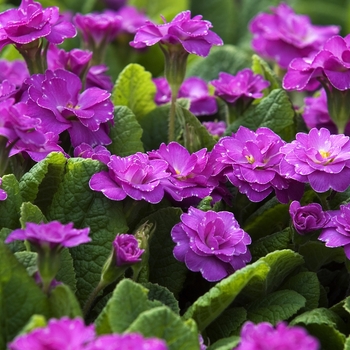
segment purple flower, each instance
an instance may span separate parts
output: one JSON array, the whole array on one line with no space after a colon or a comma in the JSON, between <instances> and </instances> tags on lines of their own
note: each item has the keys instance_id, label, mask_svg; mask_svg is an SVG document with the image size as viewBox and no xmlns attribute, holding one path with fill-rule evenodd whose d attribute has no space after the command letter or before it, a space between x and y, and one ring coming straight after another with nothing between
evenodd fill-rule
<instances>
[{"instance_id":1,"label":"purple flower","mask_svg":"<svg viewBox=\"0 0 350 350\"><path fill-rule=\"evenodd\" d=\"M121 157L112 155L108 164L109 172L104 171L94 174L90 180L90 188L95 191L100 191L108 198L114 200L122 200L128 196L136 200L144 200L153 204L160 202L164 196L164 189L161 181L171 175L167 170L168 165L164 160L158 159L151 159L144 153L139 152L135 154L125 157Z\"/></svg>"},{"instance_id":2,"label":"purple flower","mask_svg":"<svg viewBox=\"0 0 350 350\"><path fill-rule=\"evenodd\" d=\"M170 102L171 98L171 90L166 78L164 77L153 78L152 80L156 87L155 104L160 105Z\"/></svg>"},{"instance_id":3,"label":"purple flower","mask_svg":"<svg viewBox=\"0 0 350 350\"><path fill-rule=\"evenodd\" d=\"M136 8L132 6L124 6L118 10L116 14L121 17L121 25L120 32L126 33L129 34L135 34L137 30L137 29L146 24L147 21L149 20L147 16Z\"/></svg>"},{"instance_id":4,"label":"purple flower","mask_svg":"<svg viewBox=\"0 0 350 350\"><path fill-rule=\"evenodd\" d=\"M202 122L203 126L207 129L210 134L220 137L225 133L226 129L226 123L223 121L211 121L207 122Z\"/></svg>"},{"instance_id":5,"label":"purple flower","mask_svg":"<svg viewBox=\"0 0 350 350\"><path fill-rule=\"evenodd\" d=\"M90 158L96 160L97 160L105 164L107 164L110 160L111 153L110 152L107 148L101 145L99 145L95 147L94 148L89 145L85 143L78 145L74 150L74 157Z\"/></svg>"},{"instance_id":6,"label":"purple flower","mask_svg":"<svg viewBox=\"0 0 350 350\"><path fill-rule=\"evenodd\" d=\"M348 90L350 87L350 64L348 58L350 54L350 35L348 35L344 38L337 36L331 37L324 45L322 49L311 58L295 58L290 64L287 72L283 79L283 87L287 90L314 90L319 86L321 80L329 82L331 86L340 91Z\"/></svg>"},{"instance_id":7,"label":"purple flower","mask_svg":"<svg viewBox=\"0 0 350 350\"><path fill-rule=\"evenodd\" d=\"M44 130L53 131L59 134L66 130L69 132L73 147L85 142L93 146L100 144L109 144L111 141L107 134L108 130L107 122L113 120L113 105L110 99L110 93L104 90L97 88L89 88L81 93L82 84L79 78L74 74L63 69L59 69L55 71L47 70L45 74L35 74L25 81L29 86L28 92L29 98L27 102L30 110L30 115L36 116L40 116L42 122L41 124Z\"/></svg>"},{"instance_id":8,"label":"purple flower","mask_svg":"<svg viewBox=\"0 0 350 350\"><path fill-rule=\"evenodd\" d=\"M197 15L191 19L191 11L184 11L177 15L168 24L163 17L164 24L157 25L151 22L148 22L137 30L134 40L129 44L136 48L142 48L154 45L158 43L168 46L181 44L184 50L189 53L204 57L208 55L210 50L213 45L223 45L223 42L219 36L210 30L212 26L210 22L203 20L201 15Z\"/></svg>"},{"instance_id":9,"label":"purple flower","mask_svg":"<svg viewBox=\"0 0 350 350\"><path fill-rule=\"evenodd\" d=\"M133 235L129 234L118 234L113 242L113 245L116 257L116 263L118 267L125 265L131 265L137 263L141 261L141 256L145 250L139 248L138 241Z\"/></svg>"},{"instance_id":10,"label":"purple flower","mask_svg":"<svg viewBox=\"0 0 350 350\"><path fill-rule=\"evenodd\" d=\"M325 212L323 210L321 205L317 203L312 203L302 207L298 201L294 201L290 204L289 211L290 215L294 226L297 232L302 235L309 233L322 228L327 224L331 217Z\"/></svg>"},{"instance_id":11,"label":"purple flower","mask_svg":"<svg viewBox=\"0 0 350 350\"><path fill-rule=\"evenodd\" d=\"M269 129L263 127L259 128L254 132L245 127L240 127L234 135L221 138L215 146L212 152L214 175L222 173L227 177L232 184L236 186L241 193L246 194L249 199L254 202L260 202L270 194L275 191L278 200L283 203L287 203L291 199L300 199L303 192L303 187L296 182L285 179L279 172L279 165L283 157L280 148L286 143L279 136Z\"/></svg>"},{"instance_id":12,"label":"purple flower","mask_svg":"<svg viewBox=\"0 0 350 350\"><path fill-rule=\"evenodd\" d=\"M240 227L234 216L231 212L223 211L219 212L209 211L205 212L190 206L188 213L181 214L181 222L175 225L171 232L172 239L177 244L173 252L176 259L185 263L188 269L195 272L199 271L206 280L211 281L218 281L233 273L235 271L245 266L251 259L251 255L247 247L251 242L250 236L244 231Z\"/></svg>"},{"instance_id":13,"label":"purple flower","mask_svg":"<svg viewBox=\"0 0 350 350\"><path fill-rule=\"evenodd\" d=\"M165 340L154 338L145 338L141 335L136 333L131 333L129 334L124 334L122 335L118 334L104 335L100 336L94 341L87 345L86 350L168 350Z\"/></svg>"},{"instance_id":14,"label":"purple flower","mask_svg":"<svg viewBox=\"0 0 350 350\"><path fill-rule=\"evenodd\" d=\"M13 44L19 47L41 38L45 38L50 42L56 44L61 44L65 38L71 38L76 35L76 31L73 25L65 20L60 16L58 7L50 7L43 9L41 4L32 0L22 0L22 1L19 7L10 9L4 12L0 13L0 49L9 44Z\"/></svg>"},{"instance_id":15,"label":"purple flower","mask_svg":"<svg viewBox=\"0 0 350 350\"><path fill-rule=\"evenodd\" d=\"M255 51L260 55L266 58L276 61L280 67L286 69L291 61L295 58L300 58L309 56L315 53L321 48L325 41L334 35L338 34L340 29L338 26L316 26L312 25L308 16L295 14L293 10L286 3L281 3L279 6L271 8L273 14L262 13L258 14L249 24L249 28L253 35L252 46Z\"/></svg>"},{"instance_id":16,"label":"purple flower","mask_svg":"<svg viewBox=\"0 0 350 350\"><path fill-rule=\"evenodd\" d=\"M298 326L290 327L284 322L279 322L275 327L269 323L262 322L256 325L248 320L243 326L240 334L241 338L239 346L234 349L237 350L296 350L294 349L303 350L318 350L320 347L318 340L312 336L310 336L304 328Z\"/></svg>"},{"instance_id":17,"label":"purple flower","mask_svg":"<svg viewBox=\"0 0 350 350\"><path fill-rule=\"evenodd\" d=\"M6 191L0 188L0 201L3 201L7 199L7 193L5 192ZM0 187L2 184L2 178L0 178Z\"/></svg>"},{"instance_id":18,"label":"purple flower","mask_svg":"<svg viewBox=\"0 0 350 350\"><path fill-rule=\"evenodd\" d=\"M86 344L92 341L95 337L94 325L85 326L84 321L80 318L71 319L67 317L64 317L60 319L53 319L49 320L48 325L44 328L37 328L29 333L21 335L15 338L8 346L10 350L24 350L28 349L45 350L82 350L86 349Z\"/></svg>"},{"instance_id":19,"label":"purple flower","mask_svg":"<svg viewBox=\"0 0 350 350\"><path fill-rule=\"evenodd\" d=\"M63 247L69 248L92 241L88 236L90 230L88 227L83 229L73 229L73 223L63 224L58 221L50 221L52 222L39 224L28 222L26 224L26 229L17 229L11 232L4 242L9 243L15 240L26 240L39 247L49 246L50 249L59 249Z\"/></svg>"},{"instance_id":20,"label":"purple flower","mask_svg":"<svg viewBox=\"0 0 350 350\"><path fill-rule=\"evenodd\" d=\"M350 186L350 142L348 136L341 135L330 135L329 130L322 128L319 130L313 127L308 134L302 133L297 133L295 140L279 149L283 156L280 165L280 172L288 178L296 180L302 183L310 183L310 186L317 192L325 192L332 189L338 192L343 192Z\"/></svg>"},{"instance_id":21,"label":"purple flower","mask_svg":"<svg viewBox=\"0 0 350 350\"><path fill-rule=\"evenodd\" d=\"M246 102L249 102L255 99L263 97L262 91L270 85L269 81L264 80L262 76L258 74L255 75L251 69L247 68L238 72L235 76L228 73L223 72L219 73L219 79L210 81L210 84L215 87L215 94L223 99L229 103L234 103L240 99Z\"/></svg>"},{"instance_id":22,"label":"purple flower","mask_svg":"<svg viewBox=\"0 0 350 350\"><path fill-rule=\"evenodd\" d=\"M350 204L340 205L340 210L338 211L328 212L331 216L331 220L323 230L318 238L321 241L326 242L326 247L334 248L339 247L344 247L344 252L348 259L350 259Z\"/></svg>"}]
</instances>

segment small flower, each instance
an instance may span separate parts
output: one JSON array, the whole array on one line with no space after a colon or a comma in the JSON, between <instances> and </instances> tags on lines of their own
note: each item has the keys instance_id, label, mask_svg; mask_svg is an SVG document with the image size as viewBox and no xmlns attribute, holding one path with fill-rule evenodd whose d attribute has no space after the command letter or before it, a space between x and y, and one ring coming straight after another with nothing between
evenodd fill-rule
<instances>
[{"instance_id":1,"label":"small flower","mask_svg":"<svg viewBox=\"0 0 350 350\"><path fill-rule=\"evenodd\" d=\"M108 198L114 200L122 200L128 196L136 200L144 200L153 204L159 203L164 196L164 190L161 181L171 175L167 170L168 165L164 160L158 159L149 159L148 155L140 152L126 157L121 157L112 155L108 164L109 172L104 171L94 174L90 180L90 188L95 191L100 191Z\"/></svg>"},{"instance_id":2,"label":"small flower","mask_svg":"<svg viewBox=\"0 0 350 350\"><path fill-rule=\"evenodd\" d=\"M100 336L95 340L86 346L85 350L167 350L168 348L165 341L161 339L153 338L145 338L141 335L136 333L130 333L121 335L119 334L104 335Z\"/></svg>"},{"instance_id":3,"label":"small flower","mask_svg":"<svg viewBox=\"0 0 350 350\"><path fill-rule=\"evenodd\" d=\"M184 11L174 17L172 21L168 23L163 18L164 24L157 25L151 22L148 22L137 30L134 40L129 44L136 48L142 48L159 43L163 45L182 45L183 49L189 53L204 57L208 55L210 50L213 45L223 45L223 42L219 36L210 30L212 26L209 21L202 20L202 16L198 15L191 19L191 11Z\"/></svg>"},{"instance_id":4,"label":"small flower","mask_svg":"<svg viewBox=\"0 0 350 350\"><path fill-rule=\"evenodd\" d=\"M139 248L137 239L133 235L129 234L118 234L113 242L114 249L116 258L116 264L118 267L126 265L131 265L137 263L141 261L141 256L145 250Z\"/></svg>"},{"instance_id":5,"label":"small flower","mask_svg":"<svg viewBox=\"0 0 350 350\"><path fill-rule=\"evenodd\" d=\"M170 102L171 98L171 90L166 78L163 77L153 78L152 80L156 87L155 104L160 105Z\"/></svg>"},{"instance_id":6,"label":"small flower","mask_svg":"<svg viewBox=\"0 0 350 350\"><path fill-rule=\"evenodd\" d=\"M60 319L53 319L49 320L48 325L44 328L37 328L29 333L18 336L12 342L8 344L9 350L19 350L34 349L39 350L43 349L58 350L82 350L86 349L86 345L95 338L95 332L94 325L85 326L84 321L80 318L71 319L67 317L64 317Z\"/></svg>"},{"instance_id":7,"label":"small flower","mask_svg":"<svg viewBox=\"0 0 350 350\"><path fill-rule=\"evenodd\" d=\"M7 199L7 194L1 187L0 189L0 201L3 201ZM2 178L0 178L0 187L2 184Z\"/></svg>"},{"instance_id":8,"label":"small flower","mask_svg":"<svg viewBox=\"0 0 350 350\"><path fill-rule=\"evenodd\" d=\"M251 255L247 247L251 242L250 236L244 231L240 227L234 216L231 212L223 211L219 212L209 211L205 212L190 206L188 213L181 214L181 222L174 226L171 232L172 239L177 244L173 252L176 259L185 263L188 269L195 272L199 271L206 280L211 281L218 281L233 273L235 271L245 266L251 259Z\"/></svg>"},{"instance_id":9,"label":"small flower","mask_svg":"<svg viewBox=\"0 0 350 350\"><path fill-rule=\"evenodd\" d=\"M110 152L107 148L101 145L99 145L95 147L94 148L89 145L85 143L78 145L74 150L74 156L76 157L89 158L100 161L101 162L105 164L107 164L110 160L111 153Z\"/></svg>"},{"instance_id":10,"label":"small flower","mask_svg":"<svg viewBox=\"0 0 350 350\"><path fill-rule=\"evenodd\" d=\"M344 252L348 259L350 259L350 204L340 205L340 210L329 212L331 216L331 220L323 230L318 238L321 241L326 242L326 247L334 248L339 247L344 247Z\"/></svg>"},{"instance_id":11,"label":"small flower","mask_svg":"<svg viewBox=\"0 0 350 350\"><path fill-rule=\"evenodd\" d=\"M210 122L210 121L208 122L202 122L203 126L207 129L209 133L215 136L222 137L226 130L226 123L223 121L214 121Z\"/></svg>"},{"instance_id":12,"label":"small flower","mask_svg":"<svg viewBox=\"0 0 350 350\"><path fill-rule=\"evenodd\" d=\"M240 99L245 102L249 102L255 99L263 97L262 91L270 85L269 81L264 80L262 76L258 74L254 74L252 70L247 68L238 72L235 76L228 73L223 72L219 73L219 79L210 81L210 84L215 87L215 94L223 99L227 102L233 104Z\"/></svg>"},{"instance_id":13,"label":"small flower","mask_svg":"<svg viewBox=\"0 0 350 350\"><path fill-rule=\"evenodd\" d=\"M290 204L289 211L290 215L294 226L297 232L302 235L315 231L322 228L327 224L331 217L325 212L323 210L321 205L317 203L312 203L302 207L298 201L294 201Z\"/></svg>"},{"instance_id":14,"label":"small flower","mask_svg":"<svg viewBox=\"0 0 350 350\"><path fill-rule=\"evenodd\" d=\"M293 350L297 349L300 350L318 350L320 347L318 340L312 336L310 336L304 328L298 326L290 327L284 322L280 322L274 327L270 323L262 322L255 325L254 323L247 321L243 326L240 334L241 338L240 343L235 349L236 350Z\"/></svg>"},{"instance_id":15,"label":"small flower","mask_svg":"<svg viewBox=\"0 0 350 350\"><path fill-rule=\"evenodd\" d=\"M340 135L331 135L328 129L322 128L319 130L313 127L308 134L302 133L297 133L296 140L281 147L280 151L283 155L280 165L280 173L288 178L293 179L302 183L310 183L310 186L317 192L325 192L331 189L338 192L343 192L350 186L350 142L348 136Z\"/></svg>"}]
</instances>

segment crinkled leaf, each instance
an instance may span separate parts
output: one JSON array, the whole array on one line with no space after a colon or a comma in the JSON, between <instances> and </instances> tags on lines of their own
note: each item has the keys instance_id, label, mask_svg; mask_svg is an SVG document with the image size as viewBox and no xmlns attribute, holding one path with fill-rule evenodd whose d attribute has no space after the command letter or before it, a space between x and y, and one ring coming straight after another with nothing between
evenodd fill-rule
<instances>
[{"instance_id":1,"label":"crinkled leaf","mask_svg":"<svg viewBox=\"0 0 350 350\"><path fill-rule=\"evenodd\" d=\"M240 337L238 336L233 336L225 338L224 338L217 341L213 344L208 347L207 350L231 350L235 348L238 344L240 340Z\"/></svg>"},{"instance_id":2,"label":"crinkled leaf","mask_svg":"<svg viewBox=\"0 0 350 350\"><path fill-rule=\"evenodd\" d=\"M13 252L23 251L27 249L26 248L23 241L16 240L12 242L7 244L7 247ZM4 242L7 237L12 231L11 229L6 228L2 228L0 231L0 241Z\"/></svg>"},{"instance_id":3,"label":"crinkled leaf","mask_svg":"<svg viewBox=\"0 0 350 350\"><path fill-rule=\"evenodd\" d=\"M29 276L31 276L38 270L37 265L37 253L35 252L25 251L21 251L19 252L15 252L14 254L19 262L25 267Z\"/></svg>"},{"instance_id":4,"label":"crinkled leaf","mask_svg":"<svg viewBox=\"0 0 350 350\"><path fill-rule=\"evenodd\" d=\"M59 269L55 278L56 280L64 283L64 284L68 285L73 292L76 292L76 277L74 267L73 259L69 249L66 248L61 251L60 258L60 265Z\"/></svg>"},{"instance_id":5,"label":"crinkled leaf","mask_svg":"<svg viewBox=\"0 0 350 350\"><path fill-rule=\"evenodd\" d=\"M128 333L136 332L142 334L146 337L156 337L166 340L169 350L185 350L192 349L194 350L199 349L198 333L193 320L183 321L179 316L174 313L166 306L160 306L144 312L139 315L126 331Z\"/></svg>"},{"instance_id":6,"label":"crinkled leaf","mask_svg":"<svg viewBox=\"0 0 350 350\"><path fill-rule=\"evenodd\" d=\"M256 130L260 127L267 127L279 135L283 140L290 141L295 138L295 125L294 121L295 113L293 106L286 91L282 89L274 89L269 95L264 98L257 104L252 104L245 112L242 117L240 117L231 124L226 130L226 134L230 134L237 131L240 126L244 126L252 130Z\"/></svg>"},{"instance_id":7,"label":"crinkled leaf","mask_svg":"<svg viewBox=\"0 0 350 350\"><path fill-rule=\"evenodd\" d=\"M167 289L167 288L160 285L148 282L141 284L149 290L148 295L149 300L155 300L159 301L170 308L171 310L177 314L181 313L180 312L180 309L178 303L178 302L174 296L174 294Z\"/></svg>"},{"instance_id":8,"label":"crinkled leaf","mask_svg":"<svg viewBox=\"0 0 350 350\"><path fill-rule=\"evenodd\" d=\"M329 350L338 350L343 349L344 344L345 340L345 335L339 331L337 326L338 322L342 322L339 316L330 310L323 308L319 308L304 313L296 317L290 324L293 325L300 325L306 328L309 333L314 336L318 338L321 343L322 349Z\"/></svg>"},{"instance_id":9,"label":"crinkled leaf","mask_svg":"<svg viewBox=\"0 0 350 350\"><path fill-rule=\"evenodd\" d=\"M156 107L154 100L156 89L155 85L152 81L152 77L150 73L146 71L141 65L132 63L126 66L119 76L113 89L112 100L115 106L127 106L134 114L139 122L141 121L144 116Z\"/></svg>"},{"instance_id":10,"label":"crinkled leaf","mask_svg":"<svg viewBox=\"0 0 350 350\"><path fill-rule=\"evenodd\" d=\"M46 318L49 314L48 302L45 295L36 284L33 278L29 276L25 268L2 242L0 242L0 316L0 348L5 349L5 344L11 340L26 324L33 314L43 314Z\"/></svg>"},{"instance_id":11,"label":"crinkled leaf","mask_svg":"<svg viewBox=\"0 0 350 350\"><path fill-rule=\"evenodd\" d=\"M320 284L316 273L308 271L303 271L294 276L290 277L281 287L281 289L288 289L296 291L306 299L305 307L305 311L311 310L317 308L318 306L320 295Z\"/></svg>"},{"instance_id":12,"label":"crinkled leaf","mask_svg":"<svg viewBox=\"0 0 350 350\"><path fill-rule=\"evenodd\" d=\"M196 322L200 331L204 330L207 326L217 318L232 302L236 297L249 282L254 279L265 280L267 274L269 270L269 266L263 261L258 261L235 272L231 275L219 282L206 293L195 301L195 303L190 306L182 318L186 319L193 318Z\"/></svg>"},{"instance_id":13,"label":"crinkled leaf","mask_svg":"<svg viewBox=\"0 0 350 350\"><path fill-rule=\"evenodd\" d=\"M64 223L73 222L75 228L81 228L90 227L90 232L91 242L70 249L76 274L77 282L77 296L82 306L99 281L102 267L111 251L111 244L117 233L127 232L128 229L126 225L121 202L112 201L106 198L102 193L93 191L89 187L89 181L92 175L100 170L102 166L100 162L89 159L76 158L72 158L67 161L66 170L62 178L58 189L54 196L50 210L47 216L48 220L58 220Z\"/></svg>"},{"instance_id":14,"label":"crinkled leaf","mask_svg":"<svg viewBox=\"0 0 350 350\"><path fill-rule=\"evenodd\" d=\"M111 153L124 157L135 153L144 151L143 146L141 139L143 131L134 114L128 107L124 106L115 106L114 115L114 124L110 131L109 135L112 140L112 144L107 147Z\"/></svg>"},{"instance_id":15,"label":"crinkled leaf","mask_svg":"<svg viewBox=\"0 0 350 350\"><path fill-rule=\"evenodd\" d=\"M20 212L21 214L20 218L21 228L25 228L27 222L31 222L39 224L39 223L43 222L47 222L47 221L44 215L38 206L35 205L30 202L26 202L22 203Z\"/></svg>"},{"instance_id":16,"label":"crinkled leaf","mask_svg":"<svg viewBox=\"0 0 350 350\"><path fill-rule=\"evenodd\" d=\"M189 66L187 70L186 76L197 76L207 81L214 80L218 79L219 73L222 72L226 72L235 75L238 71L251 66L251 60L250 55L246 53L242 50L232 45L226 45L222 46L216 46L212 47L210 54L205 58L201 58L197 59L191 64Z\"/></svg>"},{"instance_id":17,"label":"crinkled leaf","mask_svg":"<svg viewBox=\"0 0 350 350\"><path fill-rule=\"evenodd\" d=\"M52 152L43 160L34 165L29 172L25 173L21 179L19 184L21 193L24 201L31 202L39 207L43 214L45 215L49 209L52 199L60 184L65 168L67 160L62 153Z\"/></svg>"},{"instance_id":18,"label":"crinkled leaf","mask_svg":"<svg viewBox=\"0 0 350 350\"><path fill-rule=\"evenodd\" d=\"M253 302L247 306L248 319L255 323L264 322L268 322L275 325L279 321L288 319L294 315L302 308L305 306L306 300L303 296L296 292L292 290L280 290L267 295L261 299Z\"/></svg>"},{"instance_id":19,"label":"crinkled leaf","mask_svg":"<svg viewBox=\"0 0 350 350\"><path fill-rule=\"evenodd\" d=\"M3 201L0 201L0 228L7 228L14 229L20 227L19 217L20 219L20 209L22 202L22 197L20 191L19 184L16 178L13 174L10 174L2 176L2 189L6 191L7 195L7 199Z\"/></svg>"}]
</instances>

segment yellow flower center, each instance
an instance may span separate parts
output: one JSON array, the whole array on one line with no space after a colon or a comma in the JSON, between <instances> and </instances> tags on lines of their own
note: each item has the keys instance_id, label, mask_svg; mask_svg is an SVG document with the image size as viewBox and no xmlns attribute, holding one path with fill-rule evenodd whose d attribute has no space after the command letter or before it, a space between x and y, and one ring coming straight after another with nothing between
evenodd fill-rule
<instances>
[{"instance_id":1,"label":"yellow flower center","mask_svg":"<svg viewBox=\"0 0 350 350\"><path fill-rule=\"evenodd\" d=\"M323 159L324 157L324 159L329 157L330 156L330 152L324 151L325 150L320 150L319 153L322 157Z\"/></svg>"},{"instance_id":2,"label":"yellow flower center","mask_svg":"<svg viewBox=\"0 0 350 350\"><path fill-rule=\"evenodd\" d=\"M245 156L247 160L250 164L253 164L255 161L254 157L251 155L247 156Z\"/></svg>"}]
</instances>

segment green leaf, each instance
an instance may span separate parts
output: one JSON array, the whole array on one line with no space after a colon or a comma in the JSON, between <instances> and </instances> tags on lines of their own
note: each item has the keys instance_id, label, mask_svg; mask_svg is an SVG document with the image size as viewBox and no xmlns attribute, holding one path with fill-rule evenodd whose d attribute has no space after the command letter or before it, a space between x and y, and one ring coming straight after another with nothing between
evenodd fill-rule
<instances>
[{"instance_id":1,"label":"green leaf","mask_svg":"<svg viewBox=\"0 0 350 350\"><path fill-rule=\"evenodd\" d=\"M300 325L306 328L309 333L314 336L318 338L321 343L321 348L327 350L339 350L343 349L344 344L345 340L345 335L337 329L337 323L341 321L340 317L330 310L323 308L319 308L304 313L296 317L289 325Z\"/></svg>"},{"instance_id":2,"label":"green leaf","mask_svg":"<svg viewBox=\"0 0 350 350\"><path fill-rule=\"evenodd\" d=\"M18 228L20 224L19 220L20 216L20 209L22 202L22 197L19 188L19 184L17 180L13 174L10 174L2 176L2 188L7 194L7 199L3 201L0 201L0 228L8 228L13 229Z\"/></svg>"},{"instance_id":3,"label":"green leaf","mask_svg":"<svg viewBox=\"0 0 350 350\"><path fill-rule=\"evenodd\" d=\"M33 315L19 333L20 334L24 334L28 333L37 328L43 328L47 326L47 321L45 317L41 315Z\"/></svg>"},{"instance_id":4,"label":"green leaf","mask_svg":"<svg viewBox=\"0 0 350 350\"><path fill-rule=\"evenodd\" d=\"M140 285L128 279L123 279L116 287L111 297L95 322L97 334L105 334L113 332L116 333L123 333L142 312L148 310L153 307L152 302L148 300L147 293L148 295L148 290Z\"/></svg>"},{"instance_id":5,"label":"green leaf","mask_svg":"<svg viewBox=\"0 0 350 350\"><path fill-rule=\"evenodd\" d=\"M112 101L115 106L127 106L135 115L139 123L144 116L156 107L154 100L154 96L156 92L155 84L152 81L152 75L148 72L143 67L137 64L128 64L120 74L114 87L112 97Z\"/></svg>"},{"instance_id":6,"label":"green leaf","mask_svg":"<svg viewBox=\"0 0 350 350\"><path fill-rule=\"evenodd\" d=\"M252 130L256 130L260 127L265 127L269 128L276 133L283 139L288 142L295 138L295 125L294 121L295 113L293 106L286 91L282 89L273 89L269 95L264 98L257 104L252 104L245 112L242 117L238 118L230 125L226 131L226 135L232 132L236 132L240 126L244 126Z\"/></svg>"},{"instance_id":7,"label":"green leaf","mask_svg":"<svg viewBox=\"0 0 350 350\"><path fill-rule=\"evenodd\" d=\"M0 316L0 348L5 349L7 343L13 339L16 335L27 323L33 314L40 314L47 317L49 313L47 299L45 295L36 284L33 278L29 276L25 268L16 258L2 242L0 242Z\"/></svg>"},{"instance_id":8,"label":"green leaf","mask_svg":"<svg viewBox=\"0 0 350 350\"><path fill-rule=\"evenodd\" d=\"M20 214L21 212L20 218L21 228L25 228L27 222L37 223L38 224L43 222L46 223L47 221L45 217L38 206L35 205L30 202L25 202L21 204Z\"/></svg>"},{"instance_id":9,"label":"green leaf","mask_svg":"<svg viewBox=\"0 0 350 350\"><path fill-rule=\"evenodd\" d=\"M288 289L296 291L306 299L305 307L304 311L308 311L317 308L319 303L320 293L320 284L316 273L308 271L304 271L299 273L296 275L289 278L281 287L281 289Z\"/></svg>"},{"instance_id":10,"label":"green leaf","mask_svg":"<svg viewBox=\"0 0 350 350\"><path fill-rule=\"evenodd\" d=\"M347 336L344 346L344 350L350 350L350 336L348 338Z\"/></svg>"},{"instance_id":11,"label":"green leaf","mask_svg":"<svg viewBox=\"0 0 350 350\"><path fill-rule=\"evenodd\" d=\"M76 292L76 277L74 268L73 259L70 253L69 249L65 248L61 251L60 256L60 266L56 276L55 279L65 284L70 287L70 289L74 292Z\"/></svg>"},{"instance_id":12,"label":"green leaf","mask_svg":"<svg viewBox=\"0 0 350 350\"><path fill-rule=\"evenodd\" d=\"M159 301L170 308L171 310L177 314L181 313L180 312L180 309L178 303L178 302L174 296L174 294L167 289L167 288L160 285L148 282L141 284L149 290L148 295L148 299L152 301L155 300Z\"/></svg>"},{"instance_id":13,"label":"green leaf","mask_svg":"<svg viewBox=\"0 0 350 350\"><path fill-rule=\"evenodd\" d=\"M67 316L71 318L82 317L82 312L78 302L75 296L71 290L67 285L62 284L57 286L51 291L48 299L49 301L50 312L50 316L56 318L60 318L64 316Z\"/></svg>"},{"instance_id":14,"label":"green leaf","mask_svg":"<svg viewBox=\"0 0 350 350\"><path fill-rule=\"evenodd\" d=\"M182 321L180 317L172 312L167 306L160 306L144 312L139 315L138 317L125 332L130 333L135 332L143 334L146 337L157 337L166 340L169 350L186 350L191 349L195 350L199 348L198 334L193 320L189 320L186 322Z\"/></svg>"},{"instance_id":15,"label":"green leaf","mask_svg":"<svg viewBox=\"0 0 350 350\"><path fill-rule=\"evenodd\" d=\"M207 81L218 79L219 73L222 72L226 72L235 75L238 71L251 66L251 61L250 54L244 52L243 50L232 45L226 45L222 46L218 46L212 47L210 54L205 58L201 58L194 60L192 64L191 63L187 69L186 77L197 76Z\"/></svg>"},{"instance_id":16,"label":"green leaf","mask_svg":"<svg viewBox=\"0 0 350 350\"><path fill-rule=\"evenodd\" d=\"M268 322L275 325L279 321L288 319L297 313L301 308L305 306L306 300L303 296L296 292L292 290L280 290L270 294L259 300L253 302L247 307L248 319L255 323L264 322Z\"/></svg>"},{"instance_id":17,"label":"green leaf","mask_svg":"<svg viewBox=\"0 0 350 350\"><path fill-rule=\"evenodd\" d=\"M155 230L150 240L149 277L149 281L163 286L167 288L176 295L182 290L182 286L186 277L187 269L185 264L180 262L173 257L173 250L175 245L171 238L170 232L174 225L180 222L181 209L177 208L164 208L145 218L143 221L147 221L155 226Z\"/></svg>"},{"instance_id":18,"label":"green leaf","mask_svg":"<svg viewBox=\"0 0 350 350\"><path fill-rule=\"evenodd\" d=\"M253 242L258 239L264 237L268 235L282 230L288 225L290 220L289 209L288 205L283 204L278 201L275 196L273 198L264 204L250 216L246 220L243 225L243 229L253 238Z\"/></svg>"},{"instance_id":19,"label":"green leaf","mask_svg":"<svg viewBox=\"0 0 350 350\"><path fill-rule=\"evenodd\" d=\"M110 131L109 135L112 140L112 144L107 147L111 153L122 157L130 155L135 153L144 151L143 146L141 139L143 131L134 114L128 107L124 106L115 106L114 113L114 124Z\"/></svg>"},{"instance_id":20,"label":"green leaf","mask_svg":"<svg viewBox=\"0 0 350 350\"><path fill-rule=\"evenodd\" d=\"M117 233L122 233L128 231L122 209L122 202L111 201L105 197L102 193L93 191L89 187L89 181L92 175L100 170L102 166L100 162L89 159L75 158L70 158L67 162L65 171L57 191L54 196L50 209L47 215L48 220L58 220L63 223L73 222L75 228L81 228L90 227L90 232L91 242L70 249L73 260L77 281L77 296L82 306L99 281L102 268L111 251L112 243Z\"/></svg>"},{"instance_id":21,"label":"green leaf","mask_svg":"<svg viewBox=\"0 0 350 350\"><path fill-rule=\"evenodd\" d=\"M60 184L65 168L67 160L62 153L52 152L43 160L34 165L29 172L25 173L21 179L19 184L21 193L24 201L31 202L39 207L43 214L45 215L49 209L52 199Z\"/></svg>"},{"instance_id":22,"label":"green leaf","mask_svg":"<svg viewBox=\"0 0 350 350\"><path fill-rule=\"evenodd\" d=\"M26 250L26 248L23 241L16 240L12 242L7 244L7 246L13 253ZM2 228L0 231L0 241L2 242L6 241L5 240L12 231L11 229L6 228Z\"/></svg>"},{"instance_id":23,"label":"green leaf","mask_svg":"<svg viewBox=\"0 0 350 350\"><path fill-rule=\"evenodd\" d=\"M230 337L221 339L216 342L208 347L207 350L231 350L235 348L238 344L240 341L240 337L238 336L232 336Z\"/></svg>"},{"instance_id":24,"label":"green leaf","mask_svg":"<svg viewBox=\"0 0 350 350\"><path fill-rule=\"evenodd\" d=\"M202 331L212 322L234 301L236 297L250 281L255 279L264 280L269 270L269 266L263 261L258 261L235 272L231 275L219 282L206 293L195 301L187 310L183 317L185 319L193 318L197 323L199 331Z\"/></svg>"}]
</instances>

